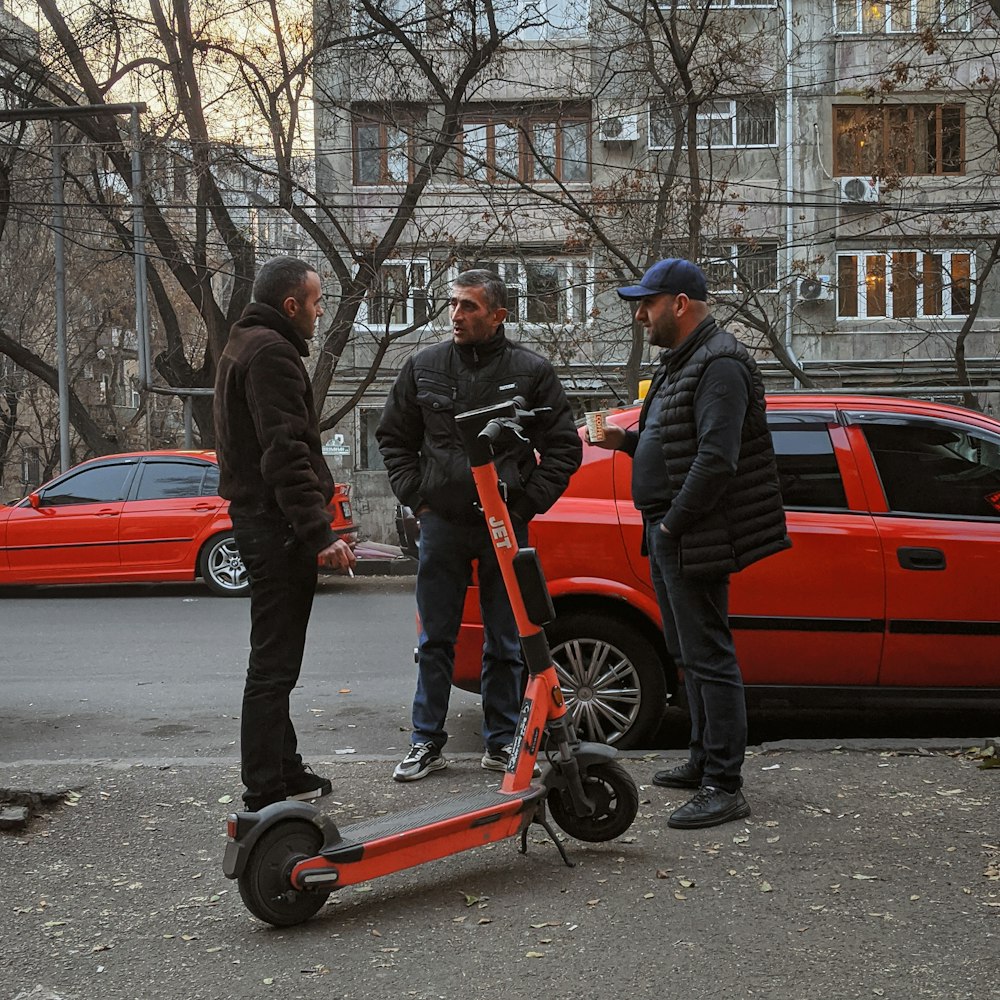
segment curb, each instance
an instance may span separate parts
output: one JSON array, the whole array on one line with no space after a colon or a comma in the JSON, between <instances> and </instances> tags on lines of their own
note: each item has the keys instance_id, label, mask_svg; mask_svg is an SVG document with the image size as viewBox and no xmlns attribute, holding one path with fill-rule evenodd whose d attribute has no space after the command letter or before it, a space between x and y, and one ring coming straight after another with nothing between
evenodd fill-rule
<instances>
[{"instance_id":1,"label":"curb","mask_svg":"<svg viewBox=\"0 0 1000 1000\"><path fill-rule=\"evenodd\" d=\"M417 570L417 561L411 558L404 556L399 558L387 559L358 559L354 569L355 576L408 576L415 575Z\"/></svg>"}]
</instances>

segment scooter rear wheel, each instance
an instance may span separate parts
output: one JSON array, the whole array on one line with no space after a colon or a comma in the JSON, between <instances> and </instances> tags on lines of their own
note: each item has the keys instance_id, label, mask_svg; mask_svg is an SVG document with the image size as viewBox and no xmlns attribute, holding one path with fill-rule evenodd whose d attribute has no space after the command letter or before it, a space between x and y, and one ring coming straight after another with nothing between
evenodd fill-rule
<instances>
[{"instance_id":1,"label":"scooter rear wheel","mask_svg":"<svg viewBox=\"0 0 1000 1000\"><path fill-rule=\"evenodd\" d=\"M303 922L312 916L325 904L329 893L321 891L297 891L291 887L290 876L295 864L316 854L322 845L322 833L316 826L305 820L295 819L281 822L265 832L254 846L247 860L246 866L238 881L239 891L245 905L254 916L275 926L290 926Z\"/></svg>"},{"instance_id":2,"label":"scooter rear wheel","mask_svg":"<svg viewBox=\"0 0 1000 1000\"><path fill-rule=\"evenodd\" d=\"M579 816L575 811L571 797L566 790L552 790L547 799L552 818L562 830L576 839L587 842L603 842L612 840L621 835L630 827L636 816L639 802L637 786L619 762L607 761L590 766L582 777L584 789L597 806L592 816Z\"/></svg>"}]
</instances>

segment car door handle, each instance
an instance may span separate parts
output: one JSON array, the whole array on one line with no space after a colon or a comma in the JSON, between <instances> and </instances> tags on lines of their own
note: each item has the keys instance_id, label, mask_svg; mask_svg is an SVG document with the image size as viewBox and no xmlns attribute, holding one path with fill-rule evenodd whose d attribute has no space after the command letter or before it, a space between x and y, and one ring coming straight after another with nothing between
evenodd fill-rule
<instances>
[{"instance_id":1,"label":"car door handle","mask_svg":"<svg viewBox=\"0 0 1000 1000\"><path fill-rule=\"evenodd\" d=\"M95 516L100 517L108 517L115 516L119 513L117 509L104 509L97 511Z\"/></svg>"},{"instance_id":2,"label":"car door handle","mask_svg":"<svg viewBox=\"0 0 1000 1000\"><path fill-rule=\"evenodd\" d=\"M211 504L196 504L192 509L196 511L210 511L216 509L217 505Z\"/></svg>"},{"instance_id":3,"label":"car door handle","mask_svg":"<svg viewBox=\"0 0 1000 1000\"><path fill-rule=\"evenodd\" d=\"M897 548L897 556L900 566L904 569L920 571L935 570L944 570L946 566L946 560L944 552L936 548L908 547Z\"/></svg>"}]
</instances>

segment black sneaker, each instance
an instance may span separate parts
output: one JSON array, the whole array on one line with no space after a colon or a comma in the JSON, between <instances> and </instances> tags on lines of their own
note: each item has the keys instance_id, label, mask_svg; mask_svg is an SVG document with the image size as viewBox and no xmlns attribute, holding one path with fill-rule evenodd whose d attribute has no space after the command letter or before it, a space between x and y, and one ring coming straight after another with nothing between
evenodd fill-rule
<instances>
[{"instance_id":1,"label":"black sneaker","mask_svg":"<svg viewBox=\"0 0 1000 1000\"><path fill-rule=\"evenodd\" d=\"M511 755L513 748L513 744L508 744L501 749L494 751L486 750L481 760L481 768L488 770L506 772L509 764ZM540 769L537 763L536 763L532 774L536 777L540 776Z\"/></svg>"},{"instance_id":2,"label":"black sneaker","mask_svg":"<svg viewBox=\"0 0 1000 1000\"><path fill-rule=\"evenodd\" d=\"M424 777L432 771L443 769L448 765L446 759L433 743L425 742L412 745L404 758L396 767L393 773L394 780L402 782L418 780Z\"/></svg>"},{"instance_id":3,"label":"black sneaker","mask_svg":"<svg viewBox=\"0 0 1000 1000\"><path fill-rule=\"evenodd\" d=\"M678 788L700 788L702 780L702 772L689 760L672 768L655 772L652 779L653 784L661 787Z\"/></svg>"},{"instance_id":4,"label":"black sneaker","mask_svg":"<svg viewBox=\"0 0 1000 1000\"><path fill-rule=\"evenodd\" d=\"M304 765L302 771L295 775L284 779L286 799L291 800L310 800L319 798L331 793L332 785L330 780L314 773L309 765Z\"/></svg>"},{"instance_id":5,"label":"black sneaker","mask_svg":"<svg viewBox=\"0 0 1000 1000\"><path fill-rule=\"evenodd\" d=\"M667 825L672 828L683 829L697 829L714 826L746 817L751 814L751 810L741 791L729 792L713 786L703 786L690 801L678 809L668 818Z\"/></svg>"}]
</instances>

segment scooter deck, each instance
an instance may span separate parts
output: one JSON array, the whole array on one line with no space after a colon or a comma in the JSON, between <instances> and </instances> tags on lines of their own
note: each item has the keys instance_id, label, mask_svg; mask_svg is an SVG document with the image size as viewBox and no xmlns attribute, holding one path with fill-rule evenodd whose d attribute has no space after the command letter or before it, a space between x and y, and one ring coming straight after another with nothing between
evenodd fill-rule
<instances>
[{"instance_id":1,"label":"scooter deck","mask_svg":"<svg viewBox=\"0 0 1000 1000\"><path fill-rule=\"evenodd\" d=\"M540 783L533 783L520 793L504 793L497 789L468 793L397 814L393 814L343 828L335 842L324 844L317 855L296 865L292 882L302 887L313 885L336 887L353 884L515 835L530 823L548 790Z\"/></svg>"}]
</instances>

